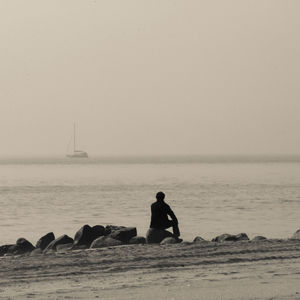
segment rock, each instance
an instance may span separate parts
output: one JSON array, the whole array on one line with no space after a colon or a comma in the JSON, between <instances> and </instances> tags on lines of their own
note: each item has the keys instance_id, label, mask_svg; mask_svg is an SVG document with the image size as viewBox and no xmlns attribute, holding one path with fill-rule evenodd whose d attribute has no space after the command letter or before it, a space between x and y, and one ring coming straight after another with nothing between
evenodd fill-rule
<instances>
[{"instance_id":1,"label":"rock","mask_svg":"<svg viewBox=\"0 0 300 300\"><path fill-rule=\"evenodd\" d=\"M112 231L109 235L109 237L110 237L117 240L121 241L123 243L128 243L131 238L136 236L137 235L137 231L135 227L125 227L120 229Z\"/></svg>"},{"instance_id":2,"label":"rock","mask_svg":"<svg viewBox=\"0 0 300 300\"><path fill-rule=\"evenodd\" d=\"M93 235L93 240L97 238L105 235L105 230L104 226L100 225L96 225L92 227Z\"/></svg>"},{"instance_id":3,"label":"rock","mask_svg":"<svg viewBox=\"0 0 300 300\"><path fill-rule=\"evenodd\" d=\"M112 238L108 236L102 236L93 241L90 247L91 248L99 248L113 246L117 246L122 244L122 242L118 240Z\"/></svg>"},{"instance_id":4,"label":"rock","mask_svg":"<svg viewBox=\"0 0 300 300\"><path fill-rule=\"evenodd\" d=\"M0 247L0 256L7 255L17 255L22 254L29 253L35 249L35 248L30 242L23 238L19 238L15 244L4 245Z\"/></svg>"},{"instance_id":5,"label":"rock","mask_svg":"<svg viewBox=\"0 0 300 300\"><path fill-rule=\"evenodd\" d=\"M35 256L43 254L42 253L42 249L41 248L37 248L31 252L30 255L31 256Z\"/></svg>"},{"instance_id":6,"label":"rock","mask_svg":"<svg viewBox=\"0 0 300 300\"><path fill-rule=\"evenodd\" d=\"M151 228L147 231L146 236L146 242L149 243L159 243L163 240L168 237L174 237L174 236L171 232L164 230Z\"/></svg>"},{"instance_id":7,"label":"rock","mask_svg":"<svg viewBox=\"0 0 300 300\"><path fill-rule=\"evenodd\" d=\"M46 250L46 248L43 252L43 254L50 255L56 255L57 251L56 253L56 250L52 249Z\"/></svg>"},{"instance_id":8,"label":"rock","mask_svg":"<svg viewBox=\"0 0 300 300\"><path fill-rule=\"evenodd\" d=\"M89 226L89 225L85 225L79 229L76 233L74 239L74 246L86 245L90 245L92 243L93 239L93 232L92 227Z\"/></svg>"},{"instance_id":9,"label":"rock","mask_svg":"<svg viewBox=\"0 0 300 300\"><path fill-rule=\"evenodd\" d=\"M41 248L39 249L44 250L54 239L55 241L55 237L53 232L50 232L40 238L37 242L36 244L36 248Z\"/></svg>"},{"instance_id":10,"label":"rock","mask_svg":"<svg viewBox=\"0 0 300 300\"><path fill-rule=\"evenodd\" d=\"M198 236L194 238L193 242L195 243L208 242L202 238L203 237Z\"/></svg>"},{"instance_id":11,"label":"rock","mask_svg":"<svg viewBox=\"0 0 300 300\"><path fill-rule=\"evenodd\" d=\"M73 243L69 243L67 244L61 244L56 246L56 250L58 251L62 251L71 250L73 246Z\"/></svg>"},{"instance_id":12,"label":"rock","mask_svg":"<svg viewBox=\"0 0 300 300\"><path fill-rule=\"evenodd\" d=\"M160 244L163 245L170 244L174 244L178 243L178 240L173 237L168 237L164 239L163 239Z\"/></svg>"},{"instance_id":13,"label":"rock","mask_svg":"<svg viewBox=\"0 0 300 300\"><path fill-rule=\"evenodd\" d=\"M30 252L34 250L35 248L31 243L24 238L19 238L16 243L17 248L16 253L17 254L21 254Z\"/></svg>"},{"instance_id":14,"label":"rock","mask_svg":"<svg viewBox=\"0 0 300 300\"><path fill-rule=\"evenodd\" d=\"M237 234L236 237L236 241L244 241L242 240L246 241L249 241L250 240L246 233L239 233L241 234Z\"/></svg>"},{"instance_id":15,"label":"rock","mask_svg":"<svg viewBox=\"0 0 300 300\"><path fill-rule=\"evenodd\" d=\"M105 235L108 235L114 231L115 231L125 228L124 226L108 225L105 227Z\"/></svg>"},{"instance_id":16,"label":"rock","mask_svg":"<svg viewBox=\"0 0 300 300\"><path fill-rule=\"evenodd\" d=\"M91 227L89 225L85 225L79 229L75 235L74 240L74 248L79 249L77 248L81 248L78 246L85 245L86 247L90 247L91 243L97 238L104 235L105 233L105 229L103 226L99 225L98 225Z\"/></svg>"},{"instance_id":17,"label":"rock","mask_svg":"<svg viewBox=\"0 0 300 300\"><path fill-rule=\"evenodd\" d=\"M8 245L4 245L0 246L0 256L3 256L8 253L11 253L11 249L14 249L12 248L16 246L17 245L9 244Z\"/></svg>"},{"instance_id":18,"label":"rock","mask_svg":"<svg viewBox=\"0 0 300 300\"><path fill-rule=\"evenodd\" d=\"M300 229L298 230L293 234L292 239L300 239Z\"/></svg>"},{"instance_id":19,"label":"rock","mask_svg":"<svg viewBox=\"0 0 300 300\"><path fill-rule=\"evenodd\" d=\"M212 242L218 242L231 241L235 241L235 236L233 235L227 234L223 234L221 235L216 237L212 239Z\"/></svg>"},{"instance_id":20,"label":"rock","mask_svg":"<svg viewBox=\"0 0 300 300\"><path fill-rule=\"evenodd\" d=\"M218 236L211 241L215 242L219 242L232 241L237 242L235 241L249 240L248 235L244 233L242 233L235 235L227 234L223 234L219 236Z\"/></svg>"},{"instance_id":21,"label":"rock","mask_svg":"<svg viewBox=\"0 0 300 300\"><path fill-rule=\"evenodd\" d=\"M11 245L8 249L7 253L4 255L14 255L18 254L18 246L14 244L15 245Z\"/></svg>"},{"instance_id":22,"label":"rock","mask_svg":"<svg viewBox=\"0 0 300 300\"><path fill-rule=\"evenodd\" d=\"M141 236L134 236L136 237L132 237L129 241L129 244L145 244L146 242L146 238Z\"/></svg>"},{"instance_id":23,"label":"rock","mask_svg":"<svg viewBox=\"0 0 300 300\"><path fill-rule=\"evenodd\" d=\"M251 240L254 241L260 241L268 239L267 238L263 236L256 236Z\"/></svg>"},{"instance_id":24,"label":"rock","mask_svg":"<svg viewBox=\"0 0 300 300\"><path fill-rule=\"evenodd\" d=\"M193 244L193 242L187 241L182 241L182 245L188 246ZM206 242L208 242L207 240Z\"/></svg>"},{"instance_id":25,"label":"rock","mask_svg":"<svg viewBox=\"0 0 300 300\"><path fill-rule=\"evenodd\" d=\"M73 243L73 239L66 235L63 235L58 238L54 240L45 248L44 252L46 252L50 250L52 250L56 251L57 246L62 244L66 244Z\"/></svg>"}]
</instances>

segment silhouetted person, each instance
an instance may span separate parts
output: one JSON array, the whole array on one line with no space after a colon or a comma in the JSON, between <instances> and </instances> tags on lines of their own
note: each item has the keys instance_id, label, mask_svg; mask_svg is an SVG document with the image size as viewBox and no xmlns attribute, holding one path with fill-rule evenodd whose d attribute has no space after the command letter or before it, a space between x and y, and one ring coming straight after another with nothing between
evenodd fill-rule
<instances>
[{"instance_id":1,"label":"silhouetted person","mask_svg":"<svg viewBox=\"0 0 300 300\"><path fill-rule=\"evenodd\" d=\"M152 204L151 207L151 221L150 228L159 229L166 229L170 227L173 227L173 232L176 237L180 237L180 232L178 226L178 221L174 213L168 204L164 202L165 194L162 192L157 192L156 197L157 201ZM172 220L171 220L167 217L170 216Z\"/></svg>"}]
</instances>

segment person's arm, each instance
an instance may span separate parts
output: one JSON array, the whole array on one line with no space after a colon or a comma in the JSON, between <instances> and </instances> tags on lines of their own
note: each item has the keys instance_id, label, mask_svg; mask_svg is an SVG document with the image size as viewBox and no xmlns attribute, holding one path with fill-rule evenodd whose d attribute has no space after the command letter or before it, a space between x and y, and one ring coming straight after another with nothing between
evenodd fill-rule
<instances>
[{"instance_id":1,"label":"person's arm","mask_svg":"<svg viewBox=\"0 0 300 300\"><path fill-rule=\"evenodd\" d=\"M176 216L170 207L169 205L168 208L167 212L168 214L175 223L178 224L178 220Z\"/></svg>"}]
</instances>

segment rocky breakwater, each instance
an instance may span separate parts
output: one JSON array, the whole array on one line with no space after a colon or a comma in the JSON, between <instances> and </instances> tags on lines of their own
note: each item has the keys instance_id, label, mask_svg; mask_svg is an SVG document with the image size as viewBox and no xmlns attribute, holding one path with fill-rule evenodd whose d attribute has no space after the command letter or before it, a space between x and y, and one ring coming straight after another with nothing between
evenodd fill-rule
<instances>
[{"instance_id":1,"label":"rocky breakwater","mask_svg":"<svg viewBox=\"0 0 300 300\"><path fill-rule=\"evenodd\" d=\"M76 232L74 238L72 238L67 235L63 235L56 238L53 232L50 232L43 236L37 241L35 246L24 238L19 238L15 244L8 244L0 246L0 256L9 255L36 255L53 253L57 251L68 251L82 249L93 248L91 249L115 246L135 244L151 244L170 245L182 242L182 240L174 236L170 231L154 229L151 228L147 231L146 238L142 236L137 236L137 229L134 227L128 227L112 225L103 226L99 225L94 226L84 225ZM225 233L217 236L210 241L206 240L199 236L195 237L193 243L201 244L205 247L212 244L217 245L217 244L242 242L257 243L273 242L263 236L256 236L251 241L246 233L232 234ZM289 240L300 240L300 228L292 236ZM184 242L184 244L190 244L193 242Z\"/></svg>"},{"instance_id":2,"label":"rocky breakwater","mask_svg":"<svg viewBox=\"0 0 300 300\"><path fill-rule=\"evenodd\" d=\"M92 248L97 248L130 244L145 244L146 240L145 237L137 236L137 229L134 227L129 227L112 225L108 225L105 227L101 225L96 225L92 227L88 225L84 225L76 232L74 238L67 235L63 235L56 238L53 232L50 232L40 238L36 243L35 247L27 240L24 238L17 239L16 244L8 244L0 246L0 256L9 255L21 255L25 254L36 255L48 253L52 253L58 251L72 250Z\"/></svg>"}]
</instances>

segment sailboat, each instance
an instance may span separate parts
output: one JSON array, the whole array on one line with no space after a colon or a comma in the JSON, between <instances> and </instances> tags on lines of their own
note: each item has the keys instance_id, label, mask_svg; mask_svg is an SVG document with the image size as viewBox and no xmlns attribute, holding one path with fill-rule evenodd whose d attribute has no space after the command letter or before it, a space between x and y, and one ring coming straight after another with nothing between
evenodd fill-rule
<instances>
[{"instance_id":1,"label":"sailboat","mask_svg":"<svg viewBox=\"0 0 300 300\"><path fill-rule=\"evenodd\" d=\"M66 156L70 158L88 158L88 153L84 151L80 150L77 150L76 147L76 125L74 122L73 135L73 153L67 154Z\"/></svg>"}]
</instances>

